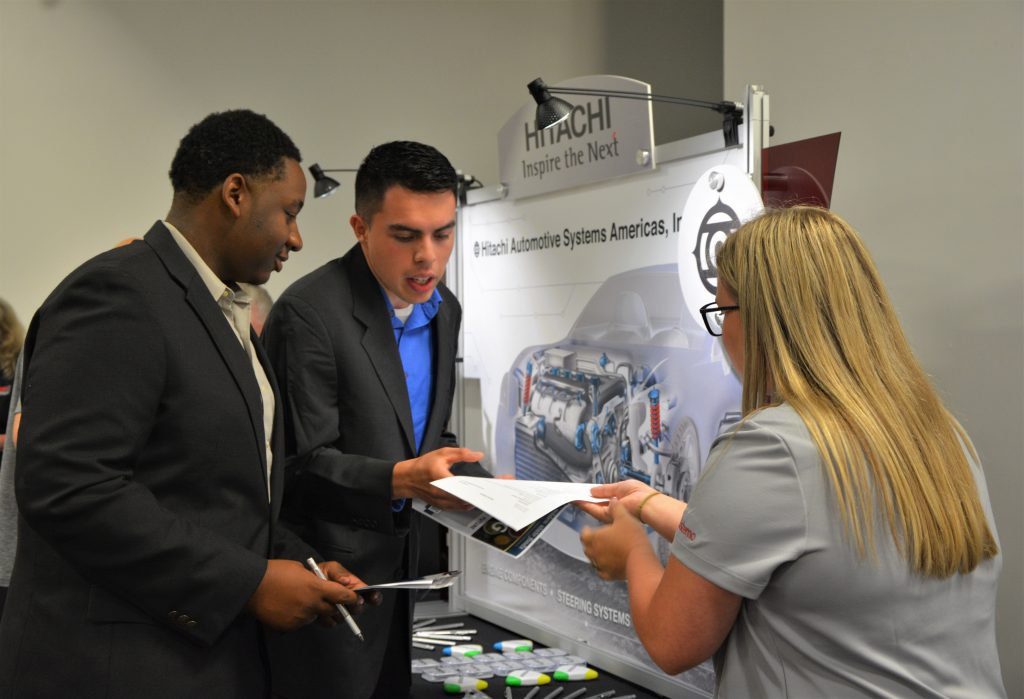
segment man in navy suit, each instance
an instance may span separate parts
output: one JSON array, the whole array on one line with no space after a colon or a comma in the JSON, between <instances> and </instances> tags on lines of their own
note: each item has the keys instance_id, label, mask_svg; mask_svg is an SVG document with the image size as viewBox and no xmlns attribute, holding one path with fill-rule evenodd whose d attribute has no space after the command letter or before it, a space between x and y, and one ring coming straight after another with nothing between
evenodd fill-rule
<instances>
[{"instance_id":1,"label":"man in navy suit","mask_svg":"<svg viewBox=\"0 0 1024 699\"><path fill-rule=\"evenodd\" d=\"M275 521L282 502L284 459L280 398L268 360L248 325L247 298L238 283L262 284L302 245L295 219L303 205L306 187L297 147L270 119L243 109L209 115L183 138L169 172L174 191L171 211L138 242L99 255L72 272L44 302L31 323L25 347L23 409L15 482L20 516L18 550L0 635L0 697L139 697L267 697L266 630L293 630L319 617L330 626L335 603L358 604L357 580L335 562L322 565L331 580L323 582L299 563L314 551Z\"/></svg>"},{"instance_id":2,"label":"man in navy suit","mask_svg":"<svg viewBox=\"0 0 1024 699\"><path fill-rule=\"evenodd\" d=\"M442 508L465 508L466 504L429 484L448 475L457 462L476 462L483 454L458 447L448 428L455 383L455 362L461 309L455 296L440 282L455 241L457 177L454 168L440 152L424 144L401 141L375 146L356 173L356 212L349 220L358 241L348 252L297 281L276 301L262 336L280 379L285 412L289 476L282 517L326 556L336 559L371 582L388 582L416 574L418 527L409 500L416 497ZM291 699L330 697L393 699L409 695L411 600L407 592L387 591L382 606L367 610L360 620L367 642L361 645L339 629L307 628L271 643L274 692Z\"/></svg>"}]
</instances>

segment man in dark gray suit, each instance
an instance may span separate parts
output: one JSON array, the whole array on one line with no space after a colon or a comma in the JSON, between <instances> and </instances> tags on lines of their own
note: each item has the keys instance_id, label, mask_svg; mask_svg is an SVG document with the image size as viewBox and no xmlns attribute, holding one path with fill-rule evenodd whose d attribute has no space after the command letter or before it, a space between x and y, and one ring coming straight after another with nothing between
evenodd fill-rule
<instances>
[{"instance_id":1,"label":"man in dark gray suit","mask_svg":"<svg viewBox=\"0 0 1024 699\"><path fill-rule=\"evenodd\" d=\"M448 474L456 462L477 461L483 454L455 447L455 437L447 431L455 383L455 360L461 309L454 295L440 282L455 241L456 173L447 159L434 148L413 142L392 142L372 149L356 176L356 213L349 219L358 242L348 252L294 283L276 302L262 336L282 384L288 446L288 480L282 517L328 557L336 559L371 582L387 582L416 574L417 531L409 499L417 497L445 509L467 506L429 483ZM362 646L341 630L309 628L274 641L271 651L275 693L294 699L321 697L396 699L409 694L411 602L407 592L388 591L380 608L369 609L359 619L367 640Z\"/></svg>"},{"instance_id":2,"label":"man in dark gray suit","mask_svg":"<svg viewBox=\"0 0 1024 699\"><path fill-rule=\"evenodd\" d=\"M170 172L175 197L165 221L156 222L141 241L101 254L72 272L44 302L31 323L25 346L23 409L14 486L20 511L17 555L0 634L0 697L77 696L110 699L208 697L249 699L270 694L263 627L289 631L319 617L330 625L335 603L357 604L356 580L335 562L322 566L333 581L322 581L299 562L314 551L275 521L283 498L283 424L274 407L281 403L268 362L249 326L240 282L262 284L302 244L295 218L304 203L306 184L295 144L267 118L244 109L211 115L191 128L178 147Z\"/></svg>"}]
</instances>

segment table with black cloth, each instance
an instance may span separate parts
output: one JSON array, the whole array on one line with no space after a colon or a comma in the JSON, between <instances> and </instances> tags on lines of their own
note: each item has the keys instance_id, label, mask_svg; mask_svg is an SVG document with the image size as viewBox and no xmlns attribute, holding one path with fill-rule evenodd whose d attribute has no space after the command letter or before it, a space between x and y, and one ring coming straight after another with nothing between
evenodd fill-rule
<instances>
[{"instance_id":1,"label":"table with black cloth","mask_svg":"<svg viewBox=\"0 0 1024 699\"><path fill-rule=\"evenodd\" d=\"M559 695L559 699L581 688L588 689L579 699L585 699L606 691L616 690L616 694L609 699L633 694L639 699L658 699L662 696L613 676L588 662L600 674L595 680L558 682L553 680L534 695L534 699L541 699L560 686L565 689ZM436 620L436 625L464 622L464 628L477 630L471 641L459 641L459 643L474 643L483 646L485 652L493 652L493 644L498 641L516 639L524 636L503 629L474 616L467 615L445 616L428 615ZM461 697L462 695L446 695L441 682L426 682L419 674L414 674L411 693L412 699L436 699L447 696ZM505 677L498 674L485 680L489 687L482 692L493 699L505 699ZM440 646L435 650L426 650L412 647L412 658L444 658ZM523 699L533 687L512 687L512 699ZM417 607L417 620L425 615ZM567 648L571 654L586 657ZM535 645L538 649L544 645Z\"/></svg>"}]
</instances>

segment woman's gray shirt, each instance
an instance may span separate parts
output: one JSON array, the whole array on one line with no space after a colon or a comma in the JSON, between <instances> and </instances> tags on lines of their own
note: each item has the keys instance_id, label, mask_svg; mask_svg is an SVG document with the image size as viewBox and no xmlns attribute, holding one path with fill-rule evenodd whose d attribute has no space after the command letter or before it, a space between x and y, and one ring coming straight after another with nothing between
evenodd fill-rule
<instances>
[{"instance_id":1,"label":"woman's gray shirt","mask_svg":"<svg viewBox=\"0 0 1024 699\"><path fill-rule=\"evenodd\" d=\"M914 574L893 543L886 524L875 516L877 556L860 559L845 537L834 493L817 449L803 421L793 409L785 405L764 409L716 440L672 544L672 553L687 567L718 586L744 598L736 623L715 658L718 697L1005 697L995 639L995 600L1001 555L983 562L971 573L938 580ZM971 462L989 525L996 532L982 470Z\"/></svg>"}]
</instances>

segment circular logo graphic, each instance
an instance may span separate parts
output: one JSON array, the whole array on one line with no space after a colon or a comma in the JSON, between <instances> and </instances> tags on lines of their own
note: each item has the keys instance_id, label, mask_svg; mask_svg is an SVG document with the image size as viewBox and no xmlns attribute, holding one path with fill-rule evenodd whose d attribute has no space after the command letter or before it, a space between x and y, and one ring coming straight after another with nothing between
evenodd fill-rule
<instances>
[{"instance_id":1,"label":"circular logo graphic","mask_svg":"<svg viewBox=\"0 0 1024 699\"><path fill-rule=\"evenodd\" d=\"M712 301L717 290L717 270L715 259L719 247L738 227L761 211L763 207L759 192L745 172L732 165L720 165L707 170L695 183L686 202L680 222L678 257L678 273L684 302L691 316L699 327L703 327L699 312L701 306Z\"/></svg>"},{"instance_id":2,"label":"circular logo graphic","mask_svg":"<svg viewBox=\"0 0 1024 699\"><path fill-rule=\"evenodd\" d=\"M735 231L741 224L734 210L720 200L707 211L698 229L696 245L692 252L696 264L698 276L703 286L713 296L717 290L717 269L715 263L715 258L719 247L728 235Z\"/></svg>"}]
</instances>

